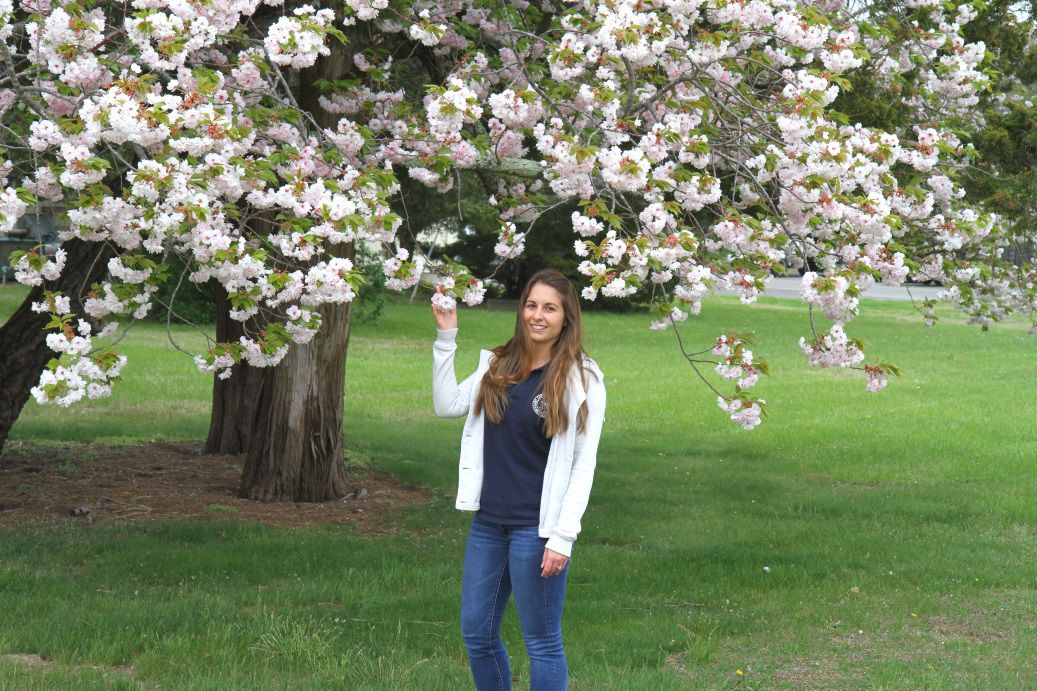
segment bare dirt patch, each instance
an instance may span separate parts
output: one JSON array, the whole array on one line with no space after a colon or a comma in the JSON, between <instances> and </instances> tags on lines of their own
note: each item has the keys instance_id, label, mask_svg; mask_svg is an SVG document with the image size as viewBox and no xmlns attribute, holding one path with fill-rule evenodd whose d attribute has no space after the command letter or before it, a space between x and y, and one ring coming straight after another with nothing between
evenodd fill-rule
<instances>
[{"instance_id":1,"label":"bare dirt patch","mask_svg":"<svg viewBox=\"0 0 1037 691\"><path fill-rule=\"evenodd\" d=\"M31 667L40 667L49 668L53 666L52 662L48 661L36 654L0 654L0 660L19 664Z\"/></svg>"},{"instance_id":2,"label":"bare dirt patch","mask_svg":"<svg viewBox=\"0 0 1037 691\"><path fill-rule=\"evenodd\" d=\"M256 522L280 526L305 526L325 524L353 524L365 532L395 532L398 524L398 508L428 504L433 496L429 490L404 484L389 475L368 469L351 471L348 482L352 490L344 499L322 503L262 503L238 498L236 494L244 457L204 454L201 443L157 443L123 447L80 445L63 447L10 444L0 459L0 526L79 523L119 525L158 521L211 521Z\"/></svg>"},{"instance_id":3,"label":"bare dirt patch","mask_svg":"<svg viewBox=\"0 0 1037 691\"><path fill-rule=\"evenodd\" d=\"M0 662L8 662L45 671L51 670L59 665L36 654L11 653L13 654L0 654ZM104 673L111 673L124 677L133 675L133 668L129 666L106 667L91 665L75 665L70 667L75 672L87 669Z\"/></svg>"},{"instance_id":4,"label":"bare dirt patch","mask_svg":"<svg viewBox=\"0 0 1037 691\"><path fill-rule=\"evenodd\" d=\"M1007 632L994 629L981 628L974 623L967 621L952 620L942 616L935 616L930 618L933 635L939 644L956 639L963 639L975 642L995 642L1007 640L1011 637Z\"/></svg>"},{"instance_id":5,"label":"bare dirt patch","mask_svg":"<svg viewBox=\"0 0 1037 691\"><path fill-rule=\"evenodd\" d=\"M771 682L776 685L806 690L831 689L846 688L850 680L842 677L837 673L819 663L802 663L791 665L775 670L771 676Z\"/></svg>"}]
</instances>

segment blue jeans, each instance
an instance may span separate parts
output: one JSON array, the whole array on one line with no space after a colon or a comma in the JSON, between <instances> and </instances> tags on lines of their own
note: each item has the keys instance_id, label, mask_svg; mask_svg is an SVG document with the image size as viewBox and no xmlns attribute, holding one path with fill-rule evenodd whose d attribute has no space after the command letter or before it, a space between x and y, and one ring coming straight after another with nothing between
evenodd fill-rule
<instances>
[{"instance_id":1,"label":"blue jeans","mask_svg":"<svg viewBox=\"0 0 1037 691\"><path fill-rule=\"evenodd\" d=\"M530 659L530 691L552 691L567 688L568 672L562 640L561 623L568 567L560 574L543 579L540 574L546 539L538 537L538 527L506 526L487 521L476 516L473 520L466 546L461 601L461 630L475 683L479 691L511 689L511 676L508 656L500 637L501 619L509 598L513 591L522 633Z\"/></svg>"}]
</instances>

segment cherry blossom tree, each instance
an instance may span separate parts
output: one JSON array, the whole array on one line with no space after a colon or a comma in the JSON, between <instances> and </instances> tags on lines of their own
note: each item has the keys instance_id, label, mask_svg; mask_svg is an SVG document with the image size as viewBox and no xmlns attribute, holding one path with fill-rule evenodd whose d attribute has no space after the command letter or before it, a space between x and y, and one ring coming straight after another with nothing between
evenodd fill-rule
<instances>
[{"instance_id":1,"label":"cherry blossom tree","mask_svg":"<svg viewBox=\"0 0 1037 691\"><path fill-rule=\"evenodd\" d=\"M182 0L82 1L0 0L0 134L6 147L0 167L0 232L42 200L65 206L70 224L64 238L105 248L103 277L70 289L60 279L70 268L68 250L27 252L13 259L19 281L36 287L31 309L48 317L48 361L31 393L39 403L63 405L108 395L126 361L110 341L153 308L161 281L216 282L227 295L228 316L242 325L237 339L216 339L194 358L199 368L224 380L241 363L270 372L262 387L258 444L250 444L244 492L257 498L322 499L342 493L339 466L343 369L348 338L348 306L362 286L351 256L356 242L383 246L386 286L405 291L420 281L416 263L396 238L403 224L399 175L451 194L462 171L477 171L501 220L496 255L507 262L552 229L537 224L543 212L568 203L585 300L648 295L657 316L651 328L675 331L685 356L715 390L723 412L748 429L758 424L765 404L749 392L766 368L738 334L710 335L699 353L688 347L678 328L721 286L751 304L781 266L806 264L801 295L808 309L801 346L811 366L861 368L870 390L882 389L895 366L868 359L849 325L875 282L899 285L911 275L945 284L947 297L984 326L1035 303L1033 282L1001 257L1010 239L993 215L969 205L957 180L973 154L966 134L976 123L975 104L989 80L983 43L966 43L961 30L978 12L970 3L924 0L858 5L839 0L582 0L578 1L354 0L328 7L262 0L205 3ZM852 122L832 104L861 77L909 110L911 123L888 132ZM443 263L432 301L439 308L482 302L485 284L464 266ZM184 276L170 276L165 263L175 253L190 267Z\"/></svg>"}]
</instances>

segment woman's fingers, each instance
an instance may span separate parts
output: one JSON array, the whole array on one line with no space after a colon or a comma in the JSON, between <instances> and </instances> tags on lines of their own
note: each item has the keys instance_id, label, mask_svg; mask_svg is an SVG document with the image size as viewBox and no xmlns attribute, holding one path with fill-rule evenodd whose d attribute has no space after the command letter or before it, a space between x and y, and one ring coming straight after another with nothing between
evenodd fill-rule
<instances>
[{"instance_id":1,"label":"woman's fingers","mask_svg":"<svg viewBox=\"0 0 1037 691\"><path fill-rule=\"evenodd\" d=\"M448 311L442 311L433 305L432 310L438 329L443 330L453 329L457 327L457 319L456 308Z\"/></svg>"},{"instance_id":2,"label":"woman's fingers","mask_svg":"<svg viewBox=\"0 0 1037 691\"><path fill-rule=\"evenodd\" d=\"M545 550L541 565L542 571L541 576L545 578L560 574L565 568L568 558L563 555L559 554L548 549Z\"/></svg>"}]
</instances>

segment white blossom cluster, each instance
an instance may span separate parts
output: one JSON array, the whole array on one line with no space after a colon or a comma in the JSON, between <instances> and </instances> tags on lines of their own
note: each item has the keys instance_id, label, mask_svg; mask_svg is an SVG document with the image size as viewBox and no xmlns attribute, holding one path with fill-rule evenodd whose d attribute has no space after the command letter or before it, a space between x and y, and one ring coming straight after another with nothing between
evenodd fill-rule
<instances>
[{"instance_id":1,"label":"white blossom cluster","mask_svg":"<svg viewBox=\"0 0 1037 691\"><path fill-rule=\"evenodd\" d=\"M34 252L29 252L23 255L13 266L15 273L15 279L20 283L32 286L40 286L45 281L56 281L60 276L66 262L67 252L62 249L58 249L51 259Z\"/></svg>"},{"instance_id":2,"label":"white blossom cluster","mask_svg":"<svg viewBox=\"0 0 1037 691\"><path fill-rule=\"evenodd\" d=\"M737 387L742 390L750 388L758 382L761 371L754 363L753 354L744 340L730 335L721 335L717 340L711 352L721 358L714 370L725 379L736 380Z\"/></svg>"},{"instance_id":3,"label":"white blossom cluster","mask_svg":"<svg viewBox=\"0 0 1037 691\"><path fill-rule=\"evenodd\" d=\"M717 403L721 410L728 414L731 420L745 429L750 430L758 426L761 422L762 406L763 400L753 401L737 397L726 399L718 395Z\"/></svg>"},{"instance_id":4,"label":"white blossom cluster","mask_svg":"<svg viewBox=\"0 0 1037 691\"><path fill-rule=\"evenodd\" d=\"M862 362L864 355L858 343L848 337L841 326L833 325L828 333L821 336L813 342L809 342L804 338L800 338L800 347L807 356L811 365L823 367L854 367Z\"/></svg>"},{"instance_id":5,"label":"white blossom cluster","mask_svg":"<svg viewBox=\"0 0 1037 691\"><path fill-rule=\"evenodd\" d=\"M334 20L334 11L330 9L315 10L312 6L305 5L294 10L295 18L281 17L270 29L264 41L264 45L274 64L296 68L311 67L320 55L328 55L331 51L325 44L326 27Z\"/></svg>"},{"instance_id":6,"label":"white blossom cluster","mask_svg":"<svg viewBox=\"0 0 1037 691\"><path fill-rule=\"evenodd\" d=\"M8 233L12 231L20 218L27 210L28 204L18 196L17 191L13 189L7 189L5 190L0 190L0 235Z\"/></svg>"},{"instance_id":7,"label":"white blossom cluster","mask_svg":"<svg viewBox=\"0 0 1037 691\"><path fill-rule=\"evenodd\" d=\"M382 261L382 269L386 279L386 287L392 290L401 291L414 287L420 280L420 275L416 265L409 260L410 254L405 248L399 248L395 255Z\"/></svg>"},{"instance_id":8,"label":"white blossom cluster","mask_svg":"<svg viewBox=\"0 0 1037 691\"><path fill-rule=\"evenodd\" d=\"M494 248L495 254L502 259L507 259L517 257L525 250L524 241L526 236L525 233L518 232L514 223L510 222L505 222L500 229L498 237L498 241Z\"/></svg>"}]
</instances>

